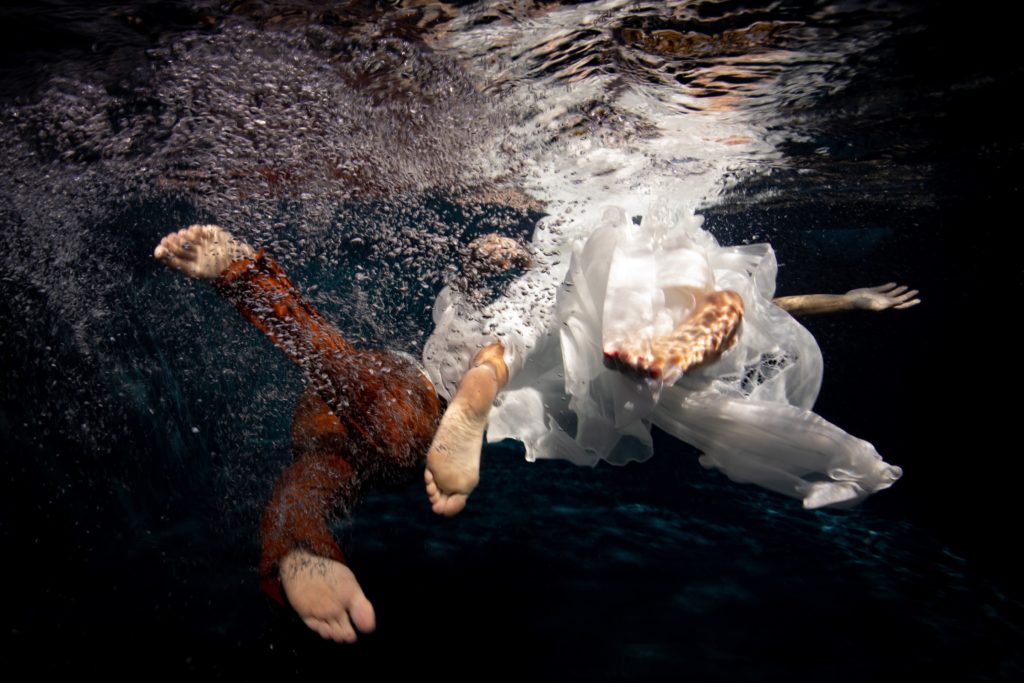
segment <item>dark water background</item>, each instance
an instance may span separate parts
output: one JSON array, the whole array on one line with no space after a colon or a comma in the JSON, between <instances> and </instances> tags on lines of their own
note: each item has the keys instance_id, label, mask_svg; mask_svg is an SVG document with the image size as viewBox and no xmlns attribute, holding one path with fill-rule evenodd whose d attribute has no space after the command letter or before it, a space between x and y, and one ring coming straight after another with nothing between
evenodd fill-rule
<instances>
[{"instance_id":1,"label":"dark water background","mask_svg":"<svg viewBox=\"0 0 1024 683\"><path fill-rule=\"evenodd\" d=\"M144 193L129 183L83 218L78 204L58 205L46 182L10 160L5 171L0 296L0 423L4 468L0 521L8 597L3 613L3 650L36 669L126 674L140 661L153 670L249 677L297 672L363 676L423 668L427 675L460 675L462 653L474 653L466 675L514 674L534 678L775 680L813 676L833 680L913 674L980 680L1014 680L1022 675L1021 561L1014 557L1021 475L1015 400L995 396L1015 389L1015 344L1004 326L1022 293L1018 251L1021 133L1014 99L1022 83L1014 17L905 3L871 50L848 58L843 88L790 102L781 125L802 131L781 146L789 163L737 184L727 200L706 211L707 227L717 235L747 235L754 224L780 255L779 292L835 291L897 279L922 289L924 304L908 312L807 321L826 354L826 380L816 411L874 445L907 473L899 483L852 513L806 512L796 503L701 470L691 449L659 435L654 459L639 466L580 469L564 463L524 464L514 447L486 450L481 486L466 513L451 522L431 516L419 485L370 496L342 534L352 566L377 610L379 631L352 649L324 642L258 592L255 572L259 507L288 456L287 424L302 382L295 371L207 289L161 271L148 256L169 227L222 216L187 191ZM323 240L302 230L302 198L277 203L277 244L290 271L326 312L357 338L415 350L429 327L427 307L443 278L436 268L386 259L386 236L370 245L358 240L362 224L412 230L441 218L451 245L491 225L527 232L537 216L484 203L470 210L429 192L400 210L384 200L339 197L335 223L353 234ZM132 63L140 49L195 26L201 16L263 11L264 5L134 5L144 28L127 25L115 7L38 3L3 11L2 98L13 108L30 109L52 69L89 67L97 50L109 64ZM33 208L68 226L67 211L81 217L74 258L93 253L98 264L119 263L107 289L55 253L37 270L24 237ZM836 34L872 31L870 7L846 15ZM83 328L68 311L92 298L102 318ZM815 3L760 8L792 18ZM246 211L267 214L266 201L233 197ZM89 156L68 159L68 167L97 167ZM375 326L381 308L398 313Z\"/></svg>"}]
</instances>

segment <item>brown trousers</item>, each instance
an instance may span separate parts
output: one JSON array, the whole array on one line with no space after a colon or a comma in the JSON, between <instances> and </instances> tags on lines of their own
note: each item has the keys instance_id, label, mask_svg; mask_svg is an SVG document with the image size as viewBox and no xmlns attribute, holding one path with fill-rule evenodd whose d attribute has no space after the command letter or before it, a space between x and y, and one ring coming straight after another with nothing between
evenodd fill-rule
<instances>
[{"instance_id":1,"label":"brown trousers","mask_svg":"<svg viewBox=\"0 0 1024 683\"><path fill-rule=\"evenodd\" d=\"M262 589L282 604L284 600L278 572L279 561L292 549L301 549L344 563L343 553L331 535L328 523L331 515L348 513L362 492L374 487L407 479L421 468L444 408L433 386L410 359L388 351L356 349L299 293L278 264L261 251L252 258L236 261L214 282L220 292L240 309L241 313L304 370L307 387L296 408L292 425L293 463L280 475L262 519L260 575Z\"/></svg>"}]
</instances>

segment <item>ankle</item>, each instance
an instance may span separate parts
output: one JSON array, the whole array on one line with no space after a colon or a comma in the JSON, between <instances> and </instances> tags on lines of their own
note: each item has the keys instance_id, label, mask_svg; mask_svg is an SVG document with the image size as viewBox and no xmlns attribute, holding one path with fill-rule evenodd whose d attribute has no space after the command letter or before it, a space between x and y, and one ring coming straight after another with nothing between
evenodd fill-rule
<instances>
[{"instance_id":1,"label":"ankle","mask_svg":"<svg viewBox=\"0 0 1024 683\"><path fill-rule=\"evenodd\" d=\"M482 368L487 368L492 374L493 379L496 383L496 391L500 391L507 383L509 378L509 373L508 368L504 360L504 348L502 344L496 342L489 345L480 350L474 357L471 365L471 369Z\"/></svg>"}]
</instances>

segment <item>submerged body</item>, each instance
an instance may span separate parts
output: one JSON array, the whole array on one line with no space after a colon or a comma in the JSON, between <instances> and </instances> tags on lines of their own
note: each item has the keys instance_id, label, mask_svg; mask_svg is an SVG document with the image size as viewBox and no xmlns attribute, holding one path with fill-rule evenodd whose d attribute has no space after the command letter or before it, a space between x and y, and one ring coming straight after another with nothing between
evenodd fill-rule
<instances>
[{"instance_id":1,"label":"submerged body","mask_svg":"<svg viewBox=\"0 0 1024 683\"><path fill-rule=\"evenodd\" d=\"M435 309L436 328L423 353L427 373L447 398L454 395L465 366L453 361L472 357L487 344L498 342L511 377L494 402L487 425L487 440L517 439L525 444L527 459L554 458L591 465L603 460L619 464L647 458L652 454L651 425L657 426L702 450L702 465L719 468L734 480L753 483L801 499L807 508L851 505L892 484L902 471L885 463L869 443L848 434L811 412L822 381L823 362L815 338L773 300L777 266L772 248L766 244L722 248L693 215L679 217L658 210L634 226L621 211L610 210L593 233L574 242L565 278L539 276L536 286L551 290L547 312L529 308L537 303L505 298L480 308L455 289L443 292ZM680 326L698 315L707 316L709 297L731 292L742 300L742 323L732 338L721 341L712 356L695 363L672 362Z\"/></svg>"},{"instance_id":2,"label":"submerged body","mask_svg":"<svg viewBox=\"0 0 1024 683\"><path fill-rule=\"evenodd\" d=\"M656 424L705 451L703 463L721 468L730 476L803 498L806 507L850 504L894 482L901 472L885 464L869 444L849 435L809 411L820 384L821 360L814 339L772 300L776 262L769 246L722 248L700 228L672 233L649 221L634 229L614 214L587 239L577 242L565 281L551 311L529 308L530 301L500 300L497 326L493 309L475 308L448 289L441 294L436 329L424 352L429 376L406 354L354 348L299 292L274 261L215 226L192 226L163 238L154 256L190 276L208 280L304 371L307 387L296 409L292 430L295 462L280 476L261 522L261 585L281 603L286 598L307 625L325 637L347 642L375 628L375 615L331 533L328 522L333 515L347 514L365 490L409 479L424 463L428 497L436 513L457 514L478 482L481 439L490 419L489 439L516 438L526 443L529 457L561 457L580 463L637 461L651 455L650 426ZM495 237L475 258L474 269L527 263L508 242ZM837 297L806 296L785 305L796 308L840 310L859 300L853 292ZM916 292L885 296L885 287L858 291L871 308L906 307ZM559 319L561 329L551 330L538 322ZM446 409L432 381L451 399Z\"/></svg>"}]
</instances>

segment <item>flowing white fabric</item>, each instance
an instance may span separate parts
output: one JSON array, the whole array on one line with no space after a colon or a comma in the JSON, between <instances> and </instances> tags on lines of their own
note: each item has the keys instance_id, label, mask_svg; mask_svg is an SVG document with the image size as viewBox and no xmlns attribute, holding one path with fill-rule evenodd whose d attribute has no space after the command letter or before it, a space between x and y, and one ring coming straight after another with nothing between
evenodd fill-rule
<instances>
[{"instance_id":1,"label":"flowing white fabric","mask_svg":"<svg viewBox=\"0 0 1024 683\"><path fill-rule=\"evenodd\" d=\"M651 457L651 424L702 450L701 464L719 469L735 481L753 483L802 500L805 507L851 506L898 480L901 470L884 462L870 443L850 435L810 411L821 385L823 362L816 340L789 314L772 304L777 267L773 250L766 244L722 248L700 225L699 217L654 210L639 226L629 223L621 210L609 210L594 232L573 242L567 270L536 268L518 281L504 298L478 309L459 293L448 288L440 294L434 312L436 328L424 351L426 371L441 393L451 398L475 351L496 340L503 344L512 379L495 402L486 434L490 442L511 438L525 443L527 459L556 458L593 466L601 459L618 464ZM741 295L746 308L737 343L716 362L678 378L668 375L662 380L638 380L606 367L603 361L604 345L627 339L650 339L667 334L692 313L701 292L732 290Z\"/></svg>"}]
</instances>

